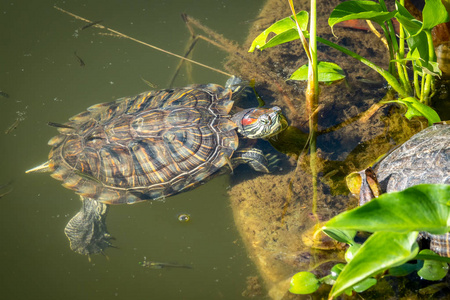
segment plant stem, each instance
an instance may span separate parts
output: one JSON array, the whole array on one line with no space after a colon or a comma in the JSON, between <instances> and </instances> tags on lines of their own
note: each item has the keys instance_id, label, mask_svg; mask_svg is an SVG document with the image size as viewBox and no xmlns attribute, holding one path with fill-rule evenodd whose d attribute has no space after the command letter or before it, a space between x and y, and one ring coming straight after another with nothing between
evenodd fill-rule
<instances>
[{"instance_id":1,"label":"plant stem","mask_svg":"<svg viewBox=\"0 0 450 300\"><path fill-rule=\"evenodd\" d=\"M397 61L396 64L400 81L407 92L412 96L412 91L411 84L409 80L407 71L406 67L406 63L401 62ZM405 56L405 34L403 29L403 25L399 22L399 46L397 54L397 60L399 59L403 59ZM400 0L400 4L404 7L404 0Z\"/></svg>"},{"instance_id":2,"label":"plant stem","mask_svg":"<svg viewBox=\"0 0 450 300\"><path fill-rule=\"evenodd\" d=\"M318 77L317 45L316 25L317 21L316 0L311 0L310 11L310 38L309 42L311 58L311 63L309 64L308 83L308 87L306 93L307 103L309 103L309 107L310 115L309 119L310 139L310 165L312 176L313 195L312 210L313 215L316 216L317 212L317 201L318 197L317 186L317 154L316 150L317 129L318 115L316 112L318 105L319 92Z\"/></svg>"},{"instance_id":3,"label":"plant stem","mask_svg":"<svg viewBox=\"0 0 450 300\"><path fill-rule=\"evenodd\" d=\"M422 103L427 104L425 105L430 105L430 95L434 82L434 78L431 74L427 74L423 77L425 77L425 83L422 91L422 95L421 99ZM429 56L429 60L427 61L433 62L437 61L436 60L436 55L435 55L433 42L431 32L430 30L424 30L425 33L427 37Z\"/></svg>"}]
</instances>

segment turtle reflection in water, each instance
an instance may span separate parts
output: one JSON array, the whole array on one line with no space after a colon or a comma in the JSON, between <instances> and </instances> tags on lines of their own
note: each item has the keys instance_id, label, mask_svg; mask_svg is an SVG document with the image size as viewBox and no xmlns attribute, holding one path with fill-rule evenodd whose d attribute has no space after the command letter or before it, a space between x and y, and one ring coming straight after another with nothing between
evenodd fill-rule
<instances>
[{"instance_id":1,"label":"turtle reflection in water","mask_svg":"<svg viewBox=\"0 0 450 300\"><path fill-rule=\"evenodd\" d=\"M377 177L371 179L377 181L382 192L392 192L401 191L407 188L415 185L424 183L437 184L450 184L450 124L439 123L425 129L415 135L380 161L374 168ZM438 235L426 233L421 233L420 236L430 239L430 249L442 256L450 257L450 234ZM377 186L367 184L367 177L375 176L370 170L360 171L363 181L360 194L360 206L369 200L378 192L371 190Z\"/></svg>"},{"instance_id":2,"label":"turtle reflection in water","mask_svg":"<svg viewBox=\"0 0 450 300\"><path fill-rule=\"evenodd\" d=\"M47 162L26 172L52 172L51 177L63 181L63 186L80 194L83 208L66 225L65 232L70 242L71 249L81 254L88 255L101 252L109 246L111 237L107 230L105 220L109 204L131 204L147 200L159 199L191 189L227 169L231 170L239 164L247 163L258 172L269 172L270 165L262 150L240 146L240 139L264 139L276 135L287 127L287 122L279 107L243 109L230 117L229 113L242 88L241 79L231 77L224 88L216 84L198 85L183 88L146 92L133 97L119 99L109 103L98 104L75 116L58 128L60 134L48 141L52 148Z\"/></svg>"}]
</instances>

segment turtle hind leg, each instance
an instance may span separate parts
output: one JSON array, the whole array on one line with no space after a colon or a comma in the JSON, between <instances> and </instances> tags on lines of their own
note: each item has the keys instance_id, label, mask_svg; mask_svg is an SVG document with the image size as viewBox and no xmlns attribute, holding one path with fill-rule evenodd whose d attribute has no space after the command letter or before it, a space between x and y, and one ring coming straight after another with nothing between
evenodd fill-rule
<instances>
[{"instance_id":1,"label":"turtle hind leg","mask_svg":"<svg viewBox=\"0 0 450 300\"><path fill-rule=\"evenodd\" d=\"M90 198L82 197L81 195L82 207L78 213L69 221L64 231L69 240L71 249L79 254L86 255L101 253L108 247L112 246L110 240L113 239L107 230L105 219L108 211L108 206L105 204Z\"/></svg>"},{"instance_id":2,"label":"turtle hind leg","mask_svg":"<svg viewBox=\"0 0 450 300\"><path fill-rule=\"evenodd\" d=\"M271 173L279 161L278 156L270 154L264 155L263 151L259 149L255 148L242 148L244 149L239 149L235 151L231 160L233 167L234 168L241 164L245 163L252 167L255 171L260 172L267 173Z\"/></svg>"}]
</instances>

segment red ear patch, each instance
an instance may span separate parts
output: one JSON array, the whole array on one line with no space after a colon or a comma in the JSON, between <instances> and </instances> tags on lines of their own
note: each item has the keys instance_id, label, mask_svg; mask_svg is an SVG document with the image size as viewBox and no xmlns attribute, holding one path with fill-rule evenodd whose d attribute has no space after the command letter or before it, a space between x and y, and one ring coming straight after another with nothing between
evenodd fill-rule
<instances>
[{"instance_id":1,"label":"red ear patch","mask_svg":"<svg viewBox=\"0 0 450 300\"><path fill-rule=\"evenodd\" d=\"M250 117L246 117L241 120L241 124L245 126L254 124L256 120L256 119Z\"/></svg>"}]
</instances>

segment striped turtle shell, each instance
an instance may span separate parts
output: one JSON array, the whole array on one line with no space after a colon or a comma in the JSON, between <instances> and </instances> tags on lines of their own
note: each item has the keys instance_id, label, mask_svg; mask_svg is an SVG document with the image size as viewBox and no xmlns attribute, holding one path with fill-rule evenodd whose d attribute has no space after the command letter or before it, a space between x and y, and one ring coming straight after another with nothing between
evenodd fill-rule
<instances>
[{"instance_id":1,"label":"striped turtle shell","mask_svg":"<svg viewBox=\"0 0 450 300\"><path fill-rule=\"evenodd\" d=\"M49 167L53 171L52 177L62 181L64 186L83 196L109 204L131 203L169 196L194 187L227 164L237 147L239 142L235 124L230 120L229 113L233 103L231 99L232 91L215 84L207 84L175 89L146 92L133 97L122 98L112 102L94 105L86 111L74 116L59 129L60 134L52 138L48 143L53 147L49 155Z\"/></svg>"}]
</instances>

